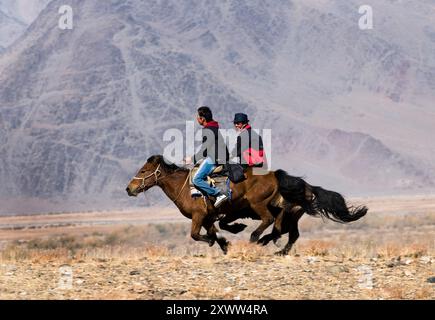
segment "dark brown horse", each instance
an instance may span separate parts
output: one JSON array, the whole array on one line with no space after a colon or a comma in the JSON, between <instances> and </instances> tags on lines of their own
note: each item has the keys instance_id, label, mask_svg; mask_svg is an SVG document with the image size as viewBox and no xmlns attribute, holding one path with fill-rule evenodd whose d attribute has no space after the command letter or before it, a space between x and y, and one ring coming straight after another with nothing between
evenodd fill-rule
<instances>
[{"instance_id":1,"label":"dark brown horse","mask_svg":"<svg viewBox=\"0 0 435 320\"><path fill-rule=\"evenodd\" d=\"M232 199L217 209L227 215L219 222L222 229L235 233L242 231L245 226L241 224L228 224L240 218L249 218L261 220L260 224L251 235L251 242L258 242L266 245L270 240L275 240L285 233L289 232L289 242L279 254L287 254L293 244L299 236L297 223L302 214L321 215L340 222L347 222L354 221L365 215L367 208L363 207L349 211L343 198L337 193L325 190L319 187L312 187L300 178L290 176L283 171L269 172L263 175L254 175L251 168L247 170L247 180L235 185L231 183ZM189 170L172 164L167 164L162 156L157 155L149 158L129 184L126 190L130 196L136 196L154 186L158 185L175 204L183 215L192 220L191 235L194 240L207 242L211 246L217 241L223 251L227 252L229 242L223 237L218 235L218 230L214 225L218 213L211 202L202 198L192 199L188 188ZM273 232L259 240L261 233L274 222ZM207 230L207 235L200 235L202 226ZM284 201L283 205L276 201L280 196Z\"/></svg>"},{"instance_id":2,"label":"dark brown horse","mask_svg":"<svg viewBox=\"0 0 435 320\"><path fill-rule=\"evenodd\" d=\"M329 191L317 186L313 186L309 184L301 178L288 175L284 170L278 170L273 173L276 180L279 196L282 196L280 205L276 207L276 200L269 204L270 209L275 218L272 232L259 239L258 244L267 245L272 239L274 242L284 234L288 233L288 242L282 250L276 253L279 255L287 255L293 245L299 237L298 222L304 213L314 216L321 216L340 223L347 223L355 221L364 216L368 210L365 206L353 207L348 207L344 198L337 192ZM231 231L232 226L227 224L240 218L245 218L249 217L254 218L248 207L241 210L232 210L218 223L222 229ZM238 227L246 225L235 224Z\"/></svg>"}]
</instances>

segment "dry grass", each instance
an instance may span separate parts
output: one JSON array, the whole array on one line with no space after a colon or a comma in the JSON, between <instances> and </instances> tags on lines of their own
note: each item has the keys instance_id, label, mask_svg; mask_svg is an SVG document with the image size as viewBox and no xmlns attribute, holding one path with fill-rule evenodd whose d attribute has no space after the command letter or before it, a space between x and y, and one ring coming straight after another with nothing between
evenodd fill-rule
<instances>
[{"instance_id":1,"label":"dry grass","mask_svg":"<svg viewBox=\"0 0 435 320\"><path fill-rule=\"evenodd\" d=\"M299 246L301 254L311 256L327 256L330 252L331 249L337 246L336 242L324 240L310 240L305 242L300 246Z\"/></svg>"},{"instance_id":2,"label":"dry grass","mask_svg":"<svg viewBox=\"0 0 435 320\"><path fill-rule=\"evenodd\" d=\"M238 259L242 261L247 261L254 262L256 261L268 253L267 249L263 247L257 245L244 240L245 241L240 241L232 245L232 246L228 255L229 257L234 259Z\"/></svg>"},{"instance_id":3,"label":"dry grass","mask_svg":"<svg viewBox=\"0 0 435 320\"><path fill-rule=\"evenodd\" d=\"M24 241L12 241L6 244L0 255L0 261L14 261L16 262L28 260L46 261L59 260L65 261L73 259L112 257L123 258L140 256L145 254L148 257L168 255L170 246L158 245L149 239L161 238L167 232L168 226L156 225L151 225L147 226L127 226L105 234L98 232L76 236L68 235L64 234L47 238L40 238ZM172 234L184 237L185 225L179 225L175 224L170 227Z\"/></svg>"},{"instance_id":4,"label":"dry grass","mask_svg":"<svg viewBox=\"0 0 435 320\"><path fill-rule=\"evenodd\" d=\"M417 242L404 246L400 246L394 243L388 243L378 249L377 253L377 257L387 258L392 257L405 257L416 258L424 256L429 254L431 250L426 243Z\"/></svg>"},{"instance_id":5,"label":"dry grass","mask_svg":"<svg viewBox=\"0 0 435 320\"><path fill-rule=\"evenodd\" d=\"M273 244L263 247L248 242L250 232L259 224L249 220L247 230L239 235L224 234L232 243L228 255L223 256L217 245L211 248L203 243L196 243L189 238L190 228L189 222L127 225L117 224L101 227L85 226L56 227L33 229L17 229L1 236L0 269L0 299L168 299L403 299L435 299L435 287L427 280L435 275L433 266L435 253L435 215L433 211L397 214L374 213L351 225L342 225L304 216L301 222L301 236L288 257L278 257L272 254L280 249ZM71 266L74 273L73 288L66 290L58 289L59 268L64 265ZM371 271L373 288L360 288L361 270ZM278 242L281 248L287 240L286 235ZM51 214L49 223L59 223ZM105 220L99 214L98 220ZM411 208L407 201L407 211Z\"/></svg>"},{"instance_id":6,"label":"dry grass","mask_svg":"<svg viewBox=\"0 0 435 320\"><path fill-rule=\"evenodd\" d=\"M423 287L425 288L418 289L415 295L415 299L420 300L425 300L434 299L434 290L433 288Z\"/></svg>"}]
</instances>

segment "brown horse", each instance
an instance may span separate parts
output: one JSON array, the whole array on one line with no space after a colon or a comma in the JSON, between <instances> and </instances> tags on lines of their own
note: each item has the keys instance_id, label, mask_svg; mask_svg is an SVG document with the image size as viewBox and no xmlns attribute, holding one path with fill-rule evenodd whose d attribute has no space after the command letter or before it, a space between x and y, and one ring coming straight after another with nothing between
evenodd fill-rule
<instances>
[{"instance_id":1,"label":"brown horse","mask_svg":"<svg viewBox=\"0 0 435 320\"><path fill-rule=\"evenodd\" d=\"M217 235L218 230L214 225L217 212L211 201L200 198L192 199L189 188L187 187L190 170L171 164L167 164L161 154L149 158L129 184L126 190L129 196L136 196L154 186L158 185L175 204L183 215L192 220L191 233L192 238L197 241L204 241L212 245L216 240L226 254L229 243L225 238ZM266 228L274 222L274 216L268 206L272 198L278 193L276 181L272 173L268 173L266 178L262 176L253 176L252 172L248 172L248 179L236 185L230 184L233 191L231 204L227 203L218 208L224 212L232 212L236 210L243 214L234 215L229 221L244 217L262 220L261 225L251 234L251 241L257 241ZM241 229L236 226L228 226L229 231L236 233L243 230L243 225ZM199 234L203 226L207 231L206 235ZM260 182L257 177L263 177Z\"/></svg>"},{"instance_id":2,"label":"brown horse","mask_svg":"<svg viewBox=\"0 0 435 320\"><path fill-rule=\"evenodd\" d=\"M232 194L231 202L224 203L218 210L227 214L219 223L222 229L235 233L242 231L245 226L241 224L228 225L239 218L249 218L261 220L260 224L251 235L251 242L258 242L266 245L270 240L275 240L285 233L289 232L289 242L279 254L287 254L291 247L298 237L297 222L304 212L313 215L323 215L336 221L345 222L354 221L365 215L368 210L364 207L349 211L343 198L337 193L325 190L319 187L312 187L300 178L292 177L281 170L260 175L254 175L251 168L247 170L247 180L237 184L231 184ZM172 164L167 164L161 154L149 158L129 184L126 190L130 196L136 196L154 186L158 185L175 204L183 215L192 220L191 235L194 240L207 242L211 246L216 240L223 251L227 252L229 242L223 237L217 235L218 230L214 225L218 212L214 207L211 201L200 198L192 199L187 185L190 171ZM273 232L259 240L261 234L275 221ZM285 201L284 205L278 205L275 200L282 196ZM200 235L201 227L206 229L207 235Z\"/></svg>"},{"instance_id":3,"label":"brown horse","mask_svg":"<svg viewBox=\"0 0 435 320\"><path fill-rule=\"evenodd\" d=\"M304 213L314 216L321 216L340 223L347 223L355 221L366 215L368 210L365 206L353 207L348 207L344 198L338 192L329 191L317 186L313 186L304 181L302 178L290 176L284 170L278 170L273 173L277 180L279 192L283 199L282 209L275 217L274 225L271 233L266 235L257 242L263 245L267 245L272 239L275 243L283 234L288 233L288 242L282 250L275 254L286 256L299 236L298 222ZM222 222L226 219L232 220L236 219L237 214L230 214L221 221Z\"/></svg>"}]
</instances>

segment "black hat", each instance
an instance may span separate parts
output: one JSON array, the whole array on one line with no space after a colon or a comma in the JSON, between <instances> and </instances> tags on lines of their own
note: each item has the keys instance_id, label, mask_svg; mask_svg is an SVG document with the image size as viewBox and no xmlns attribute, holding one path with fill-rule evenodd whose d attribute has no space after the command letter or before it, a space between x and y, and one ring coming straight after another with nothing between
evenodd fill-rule
<instances>
[{"instance_id":1,"label":"black hat","mask_svg":"<svg viewBox=\"0 0 435 320\"><path fill-rule=\"evenodd\" d=\"M248 117L246 114L242 113L237 113L236 115L235 113L234 121L232 122L237 123L247 123L249 122Z\"/></svg>"}]
</instances>

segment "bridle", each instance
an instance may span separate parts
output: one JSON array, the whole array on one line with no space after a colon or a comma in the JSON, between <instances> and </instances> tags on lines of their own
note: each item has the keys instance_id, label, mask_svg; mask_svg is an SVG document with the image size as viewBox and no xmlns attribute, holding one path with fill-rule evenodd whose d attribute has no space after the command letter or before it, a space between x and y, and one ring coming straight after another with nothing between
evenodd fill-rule
<instances>
[{"instance_id":1,"label":"bridle","mask_svg":"<svg viewBox=\"0 0 435 320\"><path fill-rule=\"evenodd\" d=\"M142 180L142 182L140 186L140 189L145 189L145 180L153 176L155 177L155 185L157 185L159 181L159 179L161 180L171 175L167 175L162 177L160 178L161 173L160 168L161 164L159 164L156 169L152 173L148 175L143 177L138 177L136 176L132 179L135 180ZM186 179L176 198L172 201L176 202L181 194L189 179L191 172L191 170L189 170L189 174L188 174Z\"/></svg>"},{"instance_id":2,"label":"bridle","mask_svg":"<svg viewBox=\"0 0 435 320\"><path fill-rule=\"evenodd\" d=\"M161 175L160 167L161 165L159 164L156 169L155 171L148 175L143 177L138 177L136 176L132 179L135 180L142 180L142 182L140 186L141 189L144 189L145 187L145 180L153 176L155 177L155 182L157 186L159 176Z\"/></svg>"}]
</instances>

